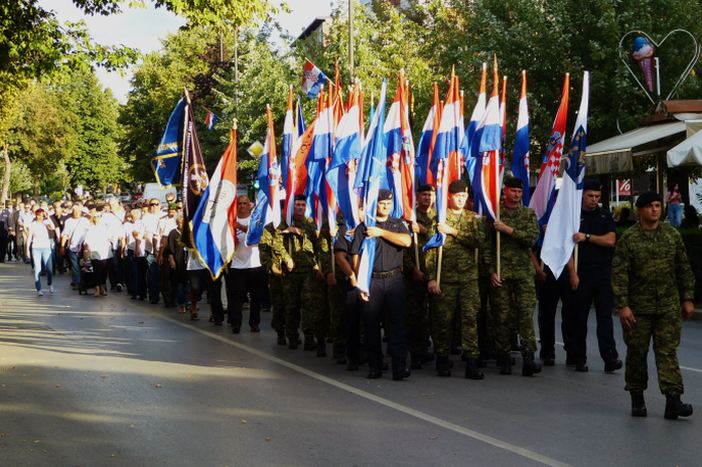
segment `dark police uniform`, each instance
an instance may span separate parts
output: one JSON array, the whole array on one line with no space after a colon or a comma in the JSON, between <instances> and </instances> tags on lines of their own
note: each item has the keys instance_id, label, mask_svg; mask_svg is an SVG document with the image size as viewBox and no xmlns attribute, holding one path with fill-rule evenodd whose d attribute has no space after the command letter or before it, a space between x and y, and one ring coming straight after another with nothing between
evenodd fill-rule
<instances>
[{"instance_id":1,"label":"dark police uniform","mask_svg":"<svg viewBox=\"0 0 702 467\"><path fill-rule=\"evenodd\" d=\"M546 279L543 284L537 283L539 336L541 345L540 350L540 357L547 365L551 365L555 359L555 320L558 302L561 301L561 332L567 357L567 363L576 363L574 348L575 323L578 305L575 299L575 294L570 285L568 268L564 268L557 280L548 266L543 266ZM540 257L540 252L537 252L537 257Z\"/></svg>"},{"instance_id":2,"label":"dark police uniform","mask_svg":"<svg viewBox=\"0 0 702 467\"><path fill-rule=\"evenodd\" d=\"M404 248L393 244L382 238L376 236L377 244L368 302L361 301L365 344L368 354L370 373L381 373L383 365L383 357L381 345L381 325L385 328L388 344L388 350L392 360L393 374L405 371L407 350L405 336L405 290L402 272ZM407 227L400 219L390 217L385 222L376 222L376 227L395 233L409 234ZM366 227L363 223L356 229L351 249L351 255L358 255L363 241L366 237Z\"/></svg>"},{"instance_id":3,"label":"dark police uniform","mask_svg":"<svg viewBox=\"0 0 702 467\"><path fill-rule=\"evenodd\" d=\"M343 333L343 348L349 364L348 369L353 370L357 369L360 356L360 305L356 289L351 284L350 280L337 264L336 271L337 286L330 290L330 305L334 308L341 306L342 314L340 325ZM352 239L347 239L347 227L342 223L338 229L334 244L334 253L345 253L348 263L352 265L350 252ZM337 360L341 363L342 359L338 354ZM340 345L338 352L342 351Z\"/></svg>"},{"instance_id":4,"label":"dark police uniform","mask_svg":"<svg viewBox=\"0 0 702 467\"><path fill-rule=\"evenodd\" d=\"M592 211L581 210L581 220L579 232L586 233L586 240L578 244L578 273L580 280L580 284L576 294L576 314L574 334L573 356L577 365L585 365L587 356L586 351L587 323L590 309L594 301L596 314L598 347L607 371L613 371L618 355L613 334L612 313L614 309L614 299L611 283L611 260L613 249L590 243L587 239L587 234L600 236L616 231L614 221L610 213L605 209L598 207Z\"/></svg>"}]
</instances>

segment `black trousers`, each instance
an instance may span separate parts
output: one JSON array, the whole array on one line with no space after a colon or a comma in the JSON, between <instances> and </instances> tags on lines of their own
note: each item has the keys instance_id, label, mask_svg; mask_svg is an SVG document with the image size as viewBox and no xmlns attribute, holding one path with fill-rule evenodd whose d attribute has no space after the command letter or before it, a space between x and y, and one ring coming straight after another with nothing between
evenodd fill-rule
<instances>
[{"instance_id":1,"label":"black trousers","mask_svg":"<svg viewBox=\"0 0 702 467\"><path fill-rule=\"evenodd\" d=\"M5 262L5 257L7 253L8 237L8 232L3 225L0 225L0 262Z\"/></svg>"},{"instance_id":2,"label":"black trousers","mask_svg":"<svg viewBox=\"0 0 702 467\"><path fill-rule=\"evenodd\" d=\"M203 291L207 290L208 294L211 312L213 316L214 321L219 323L224 321L224 310L221 296L222 290L222 283L224 274L220 275L215 281L212 281L208 271L206 270L201 270L201 277L202 281L207 283L206 287L202 289ZM227 275L227 277L227 284L231 281ZM192 276L191 278L191 287L192 285Z\"/></svg>"},{"instance_id":3,"label":"black trousers","mask_svg":"<svg viewBox=\"0 0 702 467\"><path fill-rule=\"evenodd\" d=\"M570 358L576 357L574 353L575 322L577 313L575 300L575 292L571 289L568 276L568 272L564 269L559 279L555 278L550 270L546 267L546 283L537 285L538 303L538 320L540 340L540 358L545 359L555 359L555 318L559 300L561 304L561 333L565 346L565 350Z\"/></svg>"},{"instance_id":4,"label":"black trousers","mask_svg":"<svg viewBox=\"0 0 702 467\"><path fill-rule=\"evenodd\" d=\"M586 346L588 317L590 309L594 302L596 314L598 346L601 358L606 361L618 358L615 341L613 335L613 328L612 313L614 309L614 299L611 284L611 275L609 267L587 267L583 265L579 270L580 284L576 294L577 302L577 314L575 322L575 337L574 344L576 361L585 363L587 357Z\"/></svg>"},{"instance_id":5,"label":"black trousers","mask_svg":"<svg viewBox=\"0 0 702 467\"><path fill-rule=\"evenodd\" d=\"M368 302L362 302L362 314L364 326L364 334L365 344L368 354L368 362L371 371L381 371L383 366L383 358L381 336L381 326L385 329L388 345L388 351L391 357L393 370L404 370L406 366L407 349L405 334L406 309L405 304L405 290L402 274L398 273L388 278L372 278L370 288L370 298Z\"/></svg>"},{"instance_id":6,"label":"black trousers","mask_svg":"<svg viewBox=\"0 0 702 467\"><path fill-rule=\"evenodd\" d=\"M358 362L360 358L361 310L361 305L357 289L351 286L347 280L343 282L339 282L339 286L344 287L343 293L344 295L344 315L343 319L346 342L346 350L347 358L352 361Z\"/></svg>"},{"instance_id":7,"label":"black trousers","mask_svg":"<svg viewBox=\"0 0 702 467\"><path fill-rule=\"evenodd\" d=\"M229 268L227 276L226 288L228 307L228 319L233 328L240 328L242 323L242 309L248 294L250 298L249 326L260 326L260 314L261 306L266 285L266 278L263 266L254 268L239 269Z\"/></svg>"}]
</instances>

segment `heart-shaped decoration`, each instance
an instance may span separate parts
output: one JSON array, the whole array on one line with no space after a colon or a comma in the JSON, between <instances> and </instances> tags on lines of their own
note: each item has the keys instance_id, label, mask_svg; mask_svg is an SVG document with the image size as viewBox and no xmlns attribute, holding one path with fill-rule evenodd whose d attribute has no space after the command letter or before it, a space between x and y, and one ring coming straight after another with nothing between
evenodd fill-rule
<instances>
[{"instance_id":1,"label":"heart-shaped decoration","mask_svg":"<svg viewBox=\"0 0 702 467\"><path fill-rule=\"evenodd\" d=\"M656 41L646 32L638 30L632 30L623 35L619 44L619 55L626 68L654 106L661 97L659 88L654 95L656 87L652 73L654 73L653 56L655 51L659 50L670 37L676 35L682 35L689 39L693 47L693 52L689 61L666 96L664 100L669 100L689 75L700 57L701 49L696 39L689 31L682 29L674 29L664 36L660 41ZM634 43L637 48L633 54L625 50L624 43L627 38L634 34L638 35ZM630 65L632 58L638 62L644 77L645 85ZM662 67L666 64L658 64Z\"/></svg>"}]
</instances>

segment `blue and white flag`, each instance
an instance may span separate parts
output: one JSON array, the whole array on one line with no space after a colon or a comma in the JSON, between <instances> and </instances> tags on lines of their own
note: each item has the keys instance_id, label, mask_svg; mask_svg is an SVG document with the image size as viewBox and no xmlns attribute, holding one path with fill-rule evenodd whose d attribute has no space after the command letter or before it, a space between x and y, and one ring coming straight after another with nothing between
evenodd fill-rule
<instances>
[{"instance_id":1,"label":"blue and white flag","mask_svg":"<svg viewBox=\"0 0 702 467\"><path fill-rule=\"evenodd\" d=\"M151 165L155 175L156 180L162 188L171 187L173 183L179 179L182 154L182 145L186 104L186 100L183 96L179 101L171 113L155 156L151 159Z\"/></svg>"},{"instance_id":2,"label":"blue and white flag","mask_svg":"<svg viewBox=\"0 0 702 467\"><path fill-rule=\"evenodd\" d=\"M529 183L529 169L530 171L529 150L530 145L529 138L529 121L526 90L526 71L522 70L522 82L517 128L512 158L511 171L513 175L521 180L524 187L522 201L525 206L529 205L530 196Z\"/></svg>"},{"instance_id":3,"label":"blue and white flag","mask_svg":"<svg viewBox=\"0 0 702 467\"><path fill-rule=\"evenodd\" d=\"M570 152L566 159L566 166L561 185L545 234L540 257L551 270L555 277L559 277L564 267L569 260L575 246L573 235L579 231L582 200L583 182L585 174L585 162L587 123L589 95L589 74L586 70L583 79L583 91L572 140Z\"/></svg>"},{"instance_id":4,"label":"blue and white flag","mask_svg":"<svg viewBox=\"0 0 702 467\"><path fill-rule=\"evenodd\" d=\"M376 211L378 194L381 180L385 174L387 152L383 129L383 123L385 119L385 105L387 81L384 79L382 84L380 98L368 131L366 143L361 153L355 187L361 189L361 195L364 201L365 213L364 221L366 226L376 226ZM362 292L369 294L377 243L377 238L365 238L361 246L357 288Z\"/></svg>"}]
</instances>

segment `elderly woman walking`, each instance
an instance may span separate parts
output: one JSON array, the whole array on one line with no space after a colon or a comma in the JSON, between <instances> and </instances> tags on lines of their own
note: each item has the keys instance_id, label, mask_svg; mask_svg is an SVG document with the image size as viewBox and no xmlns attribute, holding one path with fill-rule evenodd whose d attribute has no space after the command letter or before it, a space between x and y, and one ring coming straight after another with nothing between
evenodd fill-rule
<instances>
[{"instance_id":1,"label":"elderly woman walking","mask_svg":"<svg viewBox=\"0 0 702 467\"><path fill-rule=\"evenodd\" d=\"M95 296L103 296L107 295L106 288L106 283L108 266L108 262L112 257L112 250L111 235L107 227L102 221L102 206L98 206L90 210L89 226L85 236L85 242L84 259L89 259L92 263L95 279Z\"/></svg>"}]
</instances>

